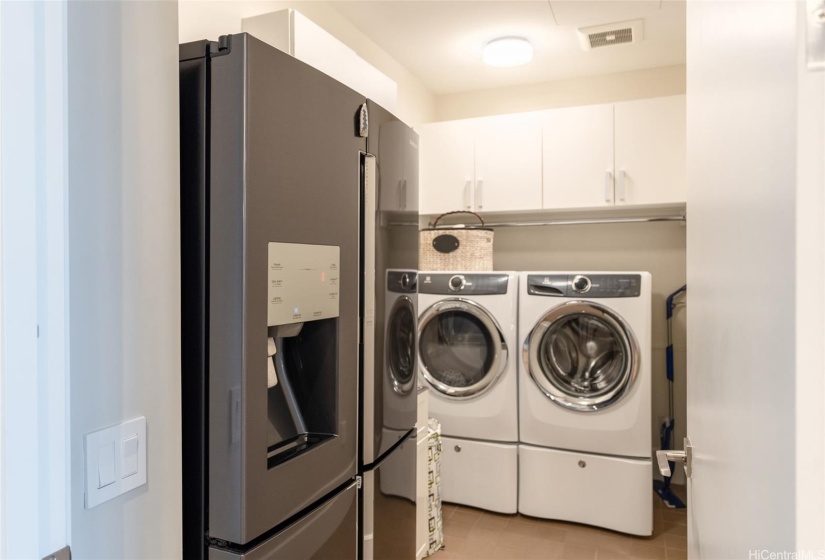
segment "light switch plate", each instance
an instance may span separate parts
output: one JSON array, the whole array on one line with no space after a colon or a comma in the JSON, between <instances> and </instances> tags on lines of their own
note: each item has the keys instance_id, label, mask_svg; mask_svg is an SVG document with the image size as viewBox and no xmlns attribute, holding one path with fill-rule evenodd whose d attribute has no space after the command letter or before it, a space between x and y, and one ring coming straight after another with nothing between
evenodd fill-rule
<instances>
[{"instance_id":1,"label":"light switch plate","mask_svg":"<svg viewBox=\"0 0 825 560\"><path fill-rule=\"evenodd\" d=\"M85 508L89 509L146 483L147 479L147 458L146 421L145 417L140 417L121 424L84 435L85 457Z\"/></svg>"}]
</instances>

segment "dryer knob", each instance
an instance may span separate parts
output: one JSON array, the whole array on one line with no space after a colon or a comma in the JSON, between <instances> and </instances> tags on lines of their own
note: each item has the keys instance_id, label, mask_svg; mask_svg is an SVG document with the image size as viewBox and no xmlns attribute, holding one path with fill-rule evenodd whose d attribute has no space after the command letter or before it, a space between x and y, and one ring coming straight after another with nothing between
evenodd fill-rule
<instances>
[{"instance_id":1,"label":"dryer knob","mask_svg":"<svg viewBox=\"0 0 825 560\"><path fill-rule=\"evenodd\" d=\"M409 288L410 284L410 278L408 274L403 274L401 277L400 283L402 288L405 289Z\"/></svg>"},{"instance_id":2,"label":"dryer knob","mask_svg":"<svg viewBox=\"0 0 825 560\"><path fill-rule=\"evenodd\" d=\"M591 288L591 282L589 278L581 275L578 275L573 278L572 284L573 290L579 293L584 293L588 292Z\"/></svg>"},{"instance_id":3,"label":"dryer knob","mask_svg":"<svg viewBox=\"0 0 825 560\"><path fill-rule=\"evenodd\" d=\"M463 289L465 285L465 281L464 277L459 275L454 275L456 276L451 277L449 281L449 288L453 291L457 291Z\"/></svg>"}]
</instances>

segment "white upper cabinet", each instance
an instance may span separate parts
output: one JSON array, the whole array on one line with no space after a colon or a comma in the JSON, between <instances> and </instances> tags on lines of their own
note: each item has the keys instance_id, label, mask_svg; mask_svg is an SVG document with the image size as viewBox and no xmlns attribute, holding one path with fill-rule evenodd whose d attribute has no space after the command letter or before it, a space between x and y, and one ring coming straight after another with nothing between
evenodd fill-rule
<instances>
[{"instance_id":1,"label":"white upper cabinet","mask_svg":"<svg viewBox=\"0 0 825 560\"><path fill-rule=\"evenodd\" d=\"M474 203L476 211L510 211L541 208L542 198L542 130L538 113L525 113L476 119L475 140L475 170Z\"/></svg>"},{"instance_id":2,"label":"white upper cabinet","mask_svg":"<svg viewBox=\"0 0 825 560\"><path fill-rule=\"evenodd\" d=\"M400 121L390 120L380 126L378 138L378 170L379 206L382 211L418 213L418 205L419 175L419 139L417 134Z\"/></svg>"},{"instance_id":3,"label":"white upper cabinet","mask_svg":"<svg viewBox=\"0 0 825 560\"><path fill-rule=\"evenodd\" d=\"M419 131L421 148L420 214L436 214L455 210L494 211L508 211L541 207L541 124L537 114L532 113L437 123L422 126Z\"/></svg>"},{"instance_id":4,"label":"white upper cabinet","mask_svg":"<svg viewBox=\"0 0 825 560\"><path fill-rule=\"evenodd\" d=\"M608 104L557 109L536 113L528 113L435 123L420 128L420 214L436 214L459 209L487 212L506 211L514 212L547 209L588 209L631 205L682 204L686 201L685 130L686 107L684 95Z\"/></svg>"},{"instance_id":5,"label":"white upper cabinet","mask_svg":"<svg viewBox=\"0 0 825 560\"><path fill-rule=\"evenodd\" d=\"M421 214L438 214L454 210L471 210L473 206L474 158L473 121L469 120L461 120L427 124L419 127L420 161L420 177L419 210Z\"/></svg>"},{"instance_id":6,"label":"white upper cabinet","mask_svg":"<svg viewBox=\"0 0 825 560\"><path fill-rule=\"evenodd\" d=\"M542 113L543 137L543 207L550 209L585 208L612 206L614 202L613 157L613 104L556 109Z\"/></svg>"},{"instance_id":7,"label":"white upper cabinet","mask_svg":"<svg viewBox=\"0 0 825 560\"><path fill-rule=\"evenodd\" d=\"M686 199L686 99L684 95L615 103L615 176L616 205L626 205L684 203Z\"/></svg>"}]
</instances>

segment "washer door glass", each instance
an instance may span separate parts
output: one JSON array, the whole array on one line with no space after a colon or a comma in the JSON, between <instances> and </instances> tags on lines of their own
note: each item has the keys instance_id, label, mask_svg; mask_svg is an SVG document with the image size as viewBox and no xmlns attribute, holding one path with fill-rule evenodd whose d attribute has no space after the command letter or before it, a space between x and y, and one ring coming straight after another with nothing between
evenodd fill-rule
<instances>
[{"instance_id":1,"label":"washer door glass","mask_svg":"<svg viewBox=\"0 0 825 560\"><path fill-rule=\"evenodd\" d=\"M419 328L419 352L423 375L432 387L441 393L457 398L477 396L492 386L504 370L506 363L507 348L499 327L486 310L476 303L461 299L447 299L434 304L422 315Z\"/></svg>"},{"instance_id":2,"label":"washer door glass","mask_svg":"<svg viewBox=\"0 0 825 560\"><path fill-rule=\"evenodd\" d=\"M416 319L412 301L407 297L402 297L397 300L390 314L387 326L387 336L386 349L388 361L388 371L394 391L402 395L409 394L415 384L416 362L415 352L416 342Z\"/></svg>"},{"instance_id":3,"label":"washer door glass","mask_svg":"<svg viewBox=\"0 0 825 560\"><path fill-rule=\"evenodd\" d=\"M589 302L569 302L553 309L541 319L529 337L526 361L531 375L543 392L556 403L569 408L586 411L603 409L619 401L629 391L638 370L638 348L634 335L624 320L604 306Z\"/></svg>"}]
</instances>

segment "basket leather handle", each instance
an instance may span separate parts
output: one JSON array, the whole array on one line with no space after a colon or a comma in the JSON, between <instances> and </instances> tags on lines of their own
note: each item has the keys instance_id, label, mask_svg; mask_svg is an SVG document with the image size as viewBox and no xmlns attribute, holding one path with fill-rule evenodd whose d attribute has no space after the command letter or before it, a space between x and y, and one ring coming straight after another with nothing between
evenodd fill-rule
<instances>
[{"instance_id":1,"label":"basket leather handle","mask_svg":"<svg viewBox=\"0 0 825 560\"><path fill-rule=\"evenodd\" d=\"M474 212L461 210L462 211L453 211L444 213L438 216L435 220L433 224L433 229L437 228L439 221L444 217L449 215L460 214L470 214L476 217L481 222L481 226L484 226L484 221L482 217L478 214Z\"/></svg>"}]
</instances>

